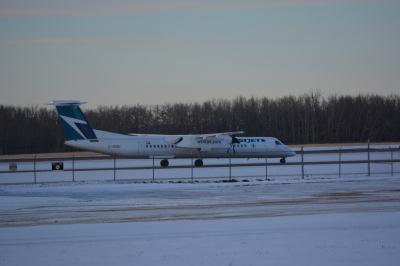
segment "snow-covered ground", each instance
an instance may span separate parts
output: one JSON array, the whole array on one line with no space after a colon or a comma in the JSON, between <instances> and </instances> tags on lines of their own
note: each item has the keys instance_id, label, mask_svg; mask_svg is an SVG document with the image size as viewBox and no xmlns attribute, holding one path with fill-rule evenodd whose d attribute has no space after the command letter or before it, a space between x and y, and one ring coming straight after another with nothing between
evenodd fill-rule
<instances>
[{"instance_id":1,"label":"snow-covered ground","mask_svg":"<svg viewBox=\"0 0 400 266\"><path fill-rule=\"evenodd\" d=\"M69 265L169 265L173 266L182 265L293 265L374 265L398 266L400 259L400 212L383 213L379 212L369 213L333 214L263 218L192 221L191 220L101 224L85 224L6 228L0 228L0 263L7 266L22 265L58 266Z\"/></svg>"},{"instance_id":2,"label":"snow-covered ground","mask_svg":"<svg viewBox=\"0 0 400 266\"><path fill-rule=\"evenodd\" d=\"M400 189L400 175L395 176L351 177L318 179L261 181L229 183L169 183L141 184L129 183L119 184L110 182L90 183L83 184L77 183L66 183L38 185L16 185L0 186L0 226L10 226L70 223L86 223L193 219L242 218L250 217L292 215L338 212L357 212L383 210L388 211L395 210L399 207Z\"/></svg>"},{"instance_id":3,"label":"snow-covered ground","mask_svg":"<svg viewBox=\"0 0 400 266\"><path fill-rule=\"evenodd\" d=\"M90 183L64 183L41 185L14 185L0 186L0 265L7 265L231 265L398 265L400 258L400 175L394 176L354 177L298 180L227 183L173 184L166 183L158 184L118 184L110 182Z\"/></svg>"},{"instance_id":4,"label":"snow-covered ground","mask_svg":"<svg viewBox=\"0 0 400 266\"><path fill-rule=\"evenodd\" d=\"M338 165L319 166L315 165L306 166L306 178L301 180L299 166L278 166L268 168L270 179L265 182L265 167L253 166L232 168L232 175L239 180L250 180L233 183L218 182L182 183L150 183L108 182L112 173L79 172L77 178L86 182L0 185L0 265L180 265L398 265L400 260L400 174L389 175L391 164L371 164L372 175L367 177L365 164L342 165L343 176L338 177ZM190 175L190 169L156 169L156 180ZM228 177L228 168L195 169L195 176L213 176ZM150 170L143 170L146 175L122 170L117 173L121 179L125 173L127 178L148 176ZM336 160L337 154L325 154L306 159L318 160L322 158ZM61 181L49 173L39 173L39 178ZM353 159L366 155L342 154ZM373 155L387 158L387 154L377 153ZM399 163L394 163L394 169L399 173ZM120 165L133 162L121 160ZM56 174L71 175L70 171ZM188 163L178 160L173 163ZM109 162L96 161L103 164ZM300 158L290 158L294 161Z\"/></svg>"}]
</instances>

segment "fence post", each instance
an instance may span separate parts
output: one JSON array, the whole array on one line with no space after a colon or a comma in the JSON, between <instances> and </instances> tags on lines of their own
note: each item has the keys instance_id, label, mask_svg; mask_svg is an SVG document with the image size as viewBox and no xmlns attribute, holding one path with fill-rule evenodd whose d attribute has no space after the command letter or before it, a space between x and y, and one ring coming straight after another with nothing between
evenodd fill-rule
<instances>
[{"instance_id":1,"label":"fence post","mask_svg":"<svg viewBox=\"0 0 400 266\"><path fill-rule=\"evenodd\" d=\"M394 173L393 164L393 148L390 148L391 154L391 175L392 177Z\"/></svg>"},{"instance_id":2,"label":"fence post","mask_svg":"<svg viewBox=\"0 0 400 266\"><path fill-rule=\"evenodd\" d=\"M36 156L38 155L35 154L33 159L34 173L34 184L38 183L37 182L36 169Z\"/></svg>"},{"instance_id":3,"label":"fence post","mask_svg":"<svg viewBox=\"0 0 400 266\"><path fill-rule=\"evenodd\" d=\"M231 181L231 156L229 156L229 181Z\"/></svg>"},{"instance_id":4,"label":"fence post","mask_svg":"<svg viewBox=\"0 0 400 266\"><path fill-rule=\"evenodd\" d=\"M341 152L342 148L340 145L339 150L339 177L341 177L341 161L342 153Z\"/></svg>"},{"instance_id":5,"label":"fence post","mask_svg":"<svg viewBox=\"0 0 400 266\"><path fill-rule=\"evenodd\" d=\"M193 169L193 158L191 158L191 182L193 183L194 182Z\"/></svg>"},{"instance_id":6,"label":"fence post","mask_svg":"<svg viewBox=\"0 0 400 266\"><path fill-rule=\"evenodd\" d=\"M304 148L302 145L301 150L301 165L302 175L302 179L304 179Z\"/></svg>"},{"instance_id":7,"label":"fence post","mask_svg":"<svg viewBox=\"0 0 400 266\"><path fill-rule=\"evenodd\" d=\"M113 180L116 181L116 154L114 154L114 158L113 169L113 173L114 175Z\"/></svg>"},{"instance_id":8,"label":"fence post","mask_svg":"<svg viewBox=\"0 0 400 266\"><path fill-rule=\"evenodd\" d=\"M268 160L269 159L265 158L265 177L268 182Z\"/></svg>"},{"instance_id":9,"label":"fence post","mask_svg":"<svg viewBox=\"0 0 400 266\"><path fill-rule=\"evenodd\" d=\"M74 166L75 158L74 154L73 152L72 161L72 182L76 181L75 180L74 172L75 168Z\"/></svg>"},{"instance_id":10,"label":"fence post","mask_svg":"<svg viewBox=\"0 0 400 266\"><path fill-rule=\"evenodd\" d=\"M152 181L154 184L155 178L155 160L153 155L152 162Z\"/></svg>"},{"instance_id":11,"label":"fence post","mask_svg":"<svg viewBox=\"0 0 400 266\"><path fill-rule=\"evenodd\" d=\"M368 156L368 175L369 177L371 173L370 164L370 141L368 138L368 154L367 152Z\"/></svg>"}]
</instances>

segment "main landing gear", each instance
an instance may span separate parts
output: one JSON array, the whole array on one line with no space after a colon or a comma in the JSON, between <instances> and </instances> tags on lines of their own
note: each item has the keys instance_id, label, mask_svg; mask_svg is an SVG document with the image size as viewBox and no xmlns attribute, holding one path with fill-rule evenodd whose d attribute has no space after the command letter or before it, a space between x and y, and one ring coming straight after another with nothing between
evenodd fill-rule
<instances>
[{"instance_id":1,"label":"main landing gear","mask_svg":"<svg viewBox=\"0 0 400 266\"><path fill-rule=\"evenodd\" d=\"M168 167L169 165L169 161L166 159L164 159L160 161L161 168L162 167Z\"/></svg>"},{"instance_id":2,"label":"main landing gear","mask_svg":"<svg viewBox=\"0 0 400 266\"><path fill-rule=\"evenodd\" d=\"M194 162L195 167L201 167L203 166L203 162L202 159L196 159ZM168 167L169 165L169 161L166 159L162 159L160 162L160 166L163 167Z\"/></svg>"},{"instance_id":3,"label":"main landing gear","mask_svg":"<svg viewBox=\"0 0 400 266\"><path fill-rule=\"evenodd\" d=\"M195 162L194 161L196 167L202 167L203 166L203 162L202 159L196 159Z\"/></svg>"},{"instance_id":4,"label":"main landing gear","mask_svg":"<svg viewBox=\"0 0 400 266\"><path fill-rule=\"evenodd\" d=\"M280 163L283 164L287 163L286 162L286 158L284 157L280 159Z\"/></svg>"}]
</instances>

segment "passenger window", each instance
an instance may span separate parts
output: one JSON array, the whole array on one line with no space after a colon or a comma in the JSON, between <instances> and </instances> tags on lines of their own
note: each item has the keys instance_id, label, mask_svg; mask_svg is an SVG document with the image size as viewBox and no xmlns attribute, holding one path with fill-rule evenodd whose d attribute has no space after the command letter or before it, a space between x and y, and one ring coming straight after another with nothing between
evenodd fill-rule
<instances>
[{"instance_id":1,"label":"passenger window","mask_svg":"<svg viewBox=\"0 0 400 266\"><path fill-rule=\"evenodd\" d=\"M282 145L277 139L275 142L276 145Z\"/></svg>"}]
</instances>

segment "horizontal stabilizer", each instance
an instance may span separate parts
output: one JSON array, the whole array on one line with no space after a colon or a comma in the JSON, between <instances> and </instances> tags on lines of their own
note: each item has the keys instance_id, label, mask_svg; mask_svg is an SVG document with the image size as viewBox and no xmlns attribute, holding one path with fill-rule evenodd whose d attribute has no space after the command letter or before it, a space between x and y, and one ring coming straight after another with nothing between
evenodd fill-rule
<instances>
[{"instance_id":1,"label":"horizontal stabilizer","mask_svg":"<svg viewBox=\"0 0 400 266\"><path fill-rule=\"evenodd\" d=\"M62 106L66 106L77 105L81 105L86 103L88 102L83 102L76 100L54 100L49 103L45 105Z\"/></svg>"}]
</instances>

